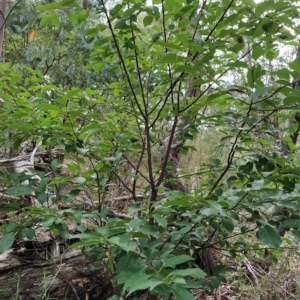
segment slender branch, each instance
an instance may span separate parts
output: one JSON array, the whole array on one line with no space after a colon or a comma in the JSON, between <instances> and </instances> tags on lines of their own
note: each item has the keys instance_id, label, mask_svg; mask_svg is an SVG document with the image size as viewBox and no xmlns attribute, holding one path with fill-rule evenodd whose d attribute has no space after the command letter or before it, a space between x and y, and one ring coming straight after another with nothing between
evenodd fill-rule
<instances>
[{"instance_id":1,"label":"slender branch","mask_svg":"<svg viewBox=\"0 0 300 300\"><path fill-rule=\"evenodd\" d=\"M204 89L204 91L193 101L188 105L180 111L180 113L185 111L187 110L195 104L213 85L215 80L216 81L218 80L222 77L230 70L230 67L229 67L221 73L213 82L208 85L206 89ZM249 54L252 50L253 49L249 49L246 53L236 60L235 62L237 62L241 60Z\"/></svg>"},{"instance_id":2,"label":"slender branch","mask_svg":"<svg viewBox=\"0 0 300 300\"><path fill-rule=\"evenodd\" d=\"M130 160L125 154L122 154L122 155L129 165L135 170L136 174L138 174L142 177L149 183L150 183L149 179L140 171L138 166L139 166L142 160L142 155L140 156L138 165L137 166L136 168L133 163Z\"/></svg>"},{"instance_id":3,"label":"slender branch","mask_svg":"<svg viewBox=\"0 0 300 300\"><path fill-rule=\"evenodd\" d=\"M111 21L108 15L108 13L106 7L104 3L104 0L101 0L102 5L103 7L104 13L106 17L108 23L109 29L112 35L113 40L116 47L121 64L126 76L127 81L133 96L136 104L140 112L144 119L146 119L146 116L143 111L139 103L133 86L124 60L114 31L112 27Z\"/></svg>"},{"instance_id":4,"label":"slender branch","mask_svg":"<svg viewBox=\"0 0 300 300\"><path fill-rule=\"evenodd\" d=\"M216 24L210 32L206 39L204 40L207 41L208 41L210 37L216 29L220 24L223 19L224 19L225 15L229 9L232 5L234 1L235 0L231 0L231 1L224 11L222 15Z\"/></svg>"},{"instance_id":5,"label":"slender branch","mask_svg":"<svg viewBox=\"0 0 300 300\"><path fill-rule=\"evenodd\" d=\"M5 19L5 20L0 29L0 32L4 27L5 25L7 20L8 20L9 17L12 12L16 7L22 0L18 0L15 4L11 9Z\"/></svg>"},{"instance_id":6,"label":"slender branch","mask_svg":"<svg viewBox=\"0 0 300 300\"><path fill-rule=\"evenodd\" d=\"M148 116L148 109L146 100L144 92L143 82L142 81L140 68L139 64L139 60L138 58L139 56L137 52L136 47L134 47L134 50L135 62L137 70L139 83L141 90L142 97L144 106L145 114L145 116ZM133 30L131 30L134 45L136 46L135 40L136 36L134 34Z\"/></svg>"},{"instance_id":7,"label":"slender branch","mask_svg":"<svg viewBox=\"0 0 300 300\"><path fill-rule=\"evenodd\" d=\"M178 118L179 117L175 116L173 124L171 131L170 137L168 143L165 155L164 160L162 164L161 171L161 173L156 183L156 187L159 187L164 177L167 166L169 156L171 149L172 144L175 134L178 122Z\"/></svg>"},{"instance_id":8,"label":"slender branch","mask_svg":"<svg viewBox=\"0 0 300 300\"><path fill-rule=\"evenodd\" d=\"M243 129L246 123L244 121L241 126L239 131L236 136L230 151L228 155L227 162L227 164L225 168L213 185L213 186L208 194L209 195L213 194L212 193L218 185L229 169L231 167L236 150L238 140L243 131ZM249 116L252 108L252 105L250 105L247 114L247 116Z\"/></svg>"},{"instance_id":9,"label":"slender branch","mask_svg":"<svg viewBox=\"0 0 300 300\"><path fill-rule=\"evenodd\" d=\"M66 281L71 288L76 299L79 300L80 300L80 299L75 288L72 283L68 280L66 280Z\"/></svg>"},{"instance_id":10,"label":"slender branch","mask_svg":"<svg viewBox=\"0 0 300 300\"><path fill-rule=\"evenodd\" d=\"M158 112L156 118L152 121L152 126L154 126L160 115L170 95L173 91L178 82L180 81L185 74L185 72L182 72L173 82L167 91L164 101L162 106ZM220 18L214 27L208 35L205 40L207 42L212 34L216 29L219 25L223 19L226 13L234 2L234 0L232 0L229 4ZM195 101L194 101L189 105L180 111L179 113L183 112L192 106L206 93L208 89L210 89L213 84L212 82L205 90L205 91L198 96ZM201 54L199 51L195 53L191 59L191 63L192 62ZM216 80L217 80L227 73L230 68L228 68L219 76L218 76ZM150 113L154 112L157 107L161 101L159 101L153 108ZM249 53L245 53L242 57L236 60L237 61L245 57ZM192 40L194 40L196 34L195 33ZM190 49L186 52L189 53ZM204 8L204 6L205 2L202 7Z\"/></svg>"}]
</instances>

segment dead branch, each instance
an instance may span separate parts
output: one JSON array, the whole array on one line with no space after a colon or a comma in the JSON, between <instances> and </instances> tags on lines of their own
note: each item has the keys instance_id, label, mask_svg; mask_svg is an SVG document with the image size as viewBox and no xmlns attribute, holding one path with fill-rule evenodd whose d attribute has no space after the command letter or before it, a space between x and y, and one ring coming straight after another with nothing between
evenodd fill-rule
<instances>
[{"instance_id":1,"label":"dead branch","mask_svg":"<svg viewBox=\"0 0 300 300\"><path fill-rule=\"evenodd\" d=\"M112 218L117 217L123 219L127 219L125 218L130 219L134 219L134 217L132 216L127 215L114 212L114 211L111 210L109 211L107 216L112 217Z\"/></svg>"},{"instance_id":2,"label":"dead branch","mask_svg":"<svg viewBox=\"0 0 300 300\"><path fill-rule=\"evenodd\" d=\"M244 259L243 261L247 269L251 275L257 285L259 283L260 273L255 270L251 263L248 259Z\"/></svg>"},{"instance_id":3,"label":"dead branch","mask_svg":"<svg viewBox=\"0 0 300 300\"><path fill-rule=\"evenodd\" d=\"M8 194L2 193L0 191L0 200L13 201L19 201L19 198L14 196L6 195Z\"/></svg>"},{"instance_id":4,"label":"dead branch","mask_svg":"<svg viewBox=\"0 0 300 300\"><path fill-rule=\"evenodd\" d=\"M128 196L123 196L117 197L111 200L112 201L120 201L133 200L133 196L131 195L126 195ZM145 197L142 195L136 195L136 198L140 200L141 200Z\"/></svg>"},{"instance_id":5,"label":"dead branch","mask_svg":"<svg viewBox=\"0 0 300 300\"><path fill-rule=\"evenodd\" d=\"M259 266L257 267L259 267L261 272L269 278L275 286L276 286L281 290L282 290L281 294L283 292L291 296L293 299L298 300L300 299L298 298L293 294L291 293L283 287L278 284L272 277Z\"/></svg>"},{"instance_id":6,"label":"dead branch","mask_svg":"<svg viewBox=\"0 0 300 300\"><path fill-rule=\"evenodd\" d=\"M6 164L4 163L14 162L26 159L26 158L30 158L31 156L31 154L27 154L25 155L20 155L13 158L8 159L4 159L0 160L0 164ZM49 153L46 151L42 151L40 152L36 152L34 156L36 157L41 156ZM53 153L61 153L56 151Z\"/></svg>"},{"instance_id":7,"label":"dead branch","mask_svg":"<svg viewBox=\"0 0 300 300\"><path fill-rule=\"evenodd\" d=\"M67 284L68 283L72 290L77 300L81 300L80 299L77 294L76 290L72 283L70 281L66 280Z\"/></svg>"}]
</instances>

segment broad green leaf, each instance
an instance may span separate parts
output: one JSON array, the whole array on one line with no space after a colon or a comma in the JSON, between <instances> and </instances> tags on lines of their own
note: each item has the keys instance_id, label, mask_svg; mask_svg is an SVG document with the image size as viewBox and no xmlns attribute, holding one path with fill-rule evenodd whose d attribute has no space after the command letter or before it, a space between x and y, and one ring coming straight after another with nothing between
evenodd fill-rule
<instances>
[{"instance_id":1,"label":"broad green leaf","mask_svg":"<svg viewBox=\"0 0 300 300\"><path fill-rule=\"evenodd\" d=\"M46 103L41 103L37 105L37 107L43 109L43 110L47 110L61 112L62 110L59 106Z\"/></svg>"},{"instance_id":2,"label":"broad green leaf","mask_svg":"<svg viewBox=\"0 0 300 300\"><path fill-rule=\"evenodd\" d=\"M144 290L150 287L150 283L149 278L151 276L145 273L146 269L145 269L141 271L128 278L124 284L124 289L129 289L128 295L132 294L135 291L140 290Z\"/></svg>"},{"instance_id":3,"label":"broad green leaf","mask_svg":"<svg viewBox=\"0 0 300 300\"><path fill-rule=\"evenodd\" d=\"M68 13L67 16L69 20L73 23L77 23L81 24L83 22L88 18L89 14L89 10L88 10L82 9L84 10L79 10L72 12Z\"/></svg>"},{"instance_id":4,"label":"broad green leaf","mask_svg":"<svg viewBox=\"0 0 300 300\"><path fill-rule=\"evenodd\" d=\"M252 185L253 190L259 190L263 188L265 184L265 181L263 180L257 180L253 182Z\"/></svg>"},{"instance_id":5,"label":"broad green leaf","mask_svg":"<svg viewBox=\"0 0 300 300\"><path fill-rule=\"evenodd\" d=\"M7 250L13 245L14 239L14 233L5 233L0 240L0 254L1 254Z\"/></svg>"},{"instance_id":6,"label":"broad green leaf","mask_svg":"<svg viewBox=\"0 0 300 300\"><path fill-rule=\"evenodd\" d=\"M292 230L290 233L298 240L300 240L300 230Z\"/></svg>"},{"instance_id":7,"label":"broad green leaf","mask_svg":"<svg viewBox=\"0 0 300 300\"><path fill-rule=\"evenodd\" d=\"M291 228L296 229L300 227L300 219L288 219L290 220L285 220L281 223L279 227L282 228L286 229L290 229Z\"/></svg>"},{"instance_id":8,"label":"broad green leaf","mask_svg":"<svg viewBox=\"0 0 300 300\"><path fill-rule=\"evenodd\" d=\"M172 290L174 297L178 300L195 300L194 296L186 289L180 285L175 284L172 286Z\"/></svg>"},{"instance_id":9,"label":"broad green leaf","mask_svg":"<svg viewBox=\"0 0 300 300\"><path fill-rule=\"evenodd\" d=\"M222 224L227 231L232 232L234 229L234 225L231 220L230 218L224 217L223 217L221 221Z\"/></svg>"},{"instance_id":10,"label":"broad green leaf","mask_svg":"<svg viewBox=\"0 0 300 300\"><path fill-rule=\"evenodd\" d=\"M153 217L158 224L165 229L166 229L166 228L168 224L167 220L163 217L157 214L154 214Z\"/></svg>"},{"instance_id":11,"label":"broad green leaf","mask_svg":"<svg viewBox=\"0 0 300 300\"><path fill-rule=\"evenodd\" d=\"M60 3L62 6L71 7L78 7L79 5L77 1L75 0L61 0Z\"/></svg>"},{"instance_id":12,"label":"broad green leaf","mask_svg":"<svg viewBox=\"0 0 300 300\"><path fill-rule=\"evenodd\" d=\"M40 23L41 26L45 26L49 24L49 23L53 23L51 24L58 26L60 24L60 20L56 14L45 14L47 15L43 15L41 20Z\"/></svg>"},{"instance_id":13,"label":"broad green leaf","mask_svg":"<svg viewBox=\"0 0 300 300\"><path fill-rule=\"evenodd\" d=\"M174 53L168 53L166 54L165 54L162 58L157 61L158 64L165 63L170 63L177 62L178 60L178 56Z\"/></svg>"},{"instance_id":14,"label":"broad green leaf","mask_svg":"<svg viewBox=\"0 0 300 300\"><path fill-rule=\"evenodd\" d=\"M288 106L292 106L293 105L299 103L299 95L293 95L289 96L285 98L284 99L284 105Z\"/></svg>"},{"instance_id":15,"label":"broad green leaf","mask_svg":"<svg viewBox=\"0 0 300 300\"><path fill-rule=\"evenodd\" d=\"M256 100L261 96L265 95L266 93L272 89L272 87L262 87L264 88L256 89L256 91L250 95L250 99L255 100Z\"/></svg>"},{"instance_id":16,"label":"broad green leaf","mask_svg":"<svg viewBox=\"0 0 300 300\"><path fill-rule=\"evenodd\" d=\"M176 256L173 257L169 258L168 258L163 261L163 267L173 267L179 264L181 264L188 261L193 260L195 259L190 256L186 255L180 255Z\"/></svg>"},{"instance_id":17,"label":"broad green leaf","mask_svg":"<svg viewBox=\"0 0 300 300\"><path fill-rule=\"evenodd\" d=\"M74 181L75 182L81 184L85 183L86 181L87 180L83 177L79 176L80 177L77 177L73 179Z\"/></svg>"},{"instance_id":18,"label":"broad green leaf","mask_svg":"<svg viewBox=\"0 0 300 300\"><path fill-rule=\"evenodd\" d=\"M197 278L203 278L207 276L208 275L199 268L187 268L189 269L179 270L175 270L171 272L168 276L168 277L173 276L192 277Z\"/></svg>"},{"instance_id":19,"label":"broad green leaf","mask_svg":"<svg viewBox=\"0 0 300 300\"><path fill-rule=\"evenodd\" d=\"M0 206L0 212L8 212L18 210L20 207L20 203L18 202L12 202L3 206Z\"/></svg>"},{"instance_id":20,"label":"broad green leaf","mask_svg":"<svg viewBox=\"0 0 300 300\"><path fill-rule=\"evenodd\" d=\"M149 287L150 291L152 290L157 286L163 283L163 281L157 278L150 278L149 281Z\"/></svg>"},{"instance_id":21,"label":"broad green leaf","mask_svg":"<svg viewBox=\"0 0 300 300\"><path fill-rule=\"evenodd\" d=\"M56 220L58 218L54 217L48 217L50 218L45 218L44 221L43 219L41 223L43 227L48 227L52 225Z\"/></svg>"},{"instance_id":22,"label":"broad green leaf","mask_svg":"<svg viewBox=\"0 0 300 300\"><path fill-rule=\"evenodd\" d=\"M31 240L35 235L35 233L33 229L29 228L23 228L22 231L22 235L23 237L28 239Z\"/></svg>"},{"instance_id":23,"label":"broad green leaf","mask_svg":"<svg viewBox=\"0 0 300 300\"><path fill-rule=\"evenodd\" d=\"M38 10L42 10L49 11L58 9L62 9L63 8L61 4L60 3L56 3L55 2L51 3L43 5L39 5L35 8Z\"/></svg>"},{"instance_id":24,"label":"broad green leaf","mask_svg":"<svg viewBox=\"0 0 300 300\"><path fill-rule=\"evenodd\" d=\"M149 16L145 16L143 20L143 23L145 27L151 25L153 21L153 17L148 15Z\"/></svg>"},{"instance_id":25,"label":"broad green leaf","mask_svg":"<svg viewBox=\"0 0 300 300\"><path fill-rule=\"evenodd\" d=\"M265 225L265 226L259 228L258 233L258 237L267 245L273 248L278 248L281 244L281 239L277 231L270 226L269 225Z\"/></svg>"},{"instance_id":26,"label":"broad green leaf","mask_svg":"<svg viewBox=\"0 0 300 300\"><path fill-rule=\"evenodd\" d=\"M297 57L293 62L289 63L289 65L291 68L292 69L298 72L299 74L300 72L300 57Z\"/></svg>"},{"instance_id":27,"label":"broad green leaf","mask_svg":"<svg viewBox=\"0 0 300 300\"><path fill-rule=\"evenodd\" d=\"M108 239L111 243L116 245L127 252L133 252L136 250L137 246L136 242L132 240L130 240L132 236L128 234L119 234L121 235L116 235L111 237Z\"/></svg>"},{"instance_id":28,"label":"broad green leaf","mask_svg":"<svg viewBox=\"0 0 300 300\"><path fill-rule=\"evenodd\" d=\"M140 232L141 232L146 235L157 237L159 237L159 232L156 227L148 224L146 224L140 227Z\"/></svg>"},{"instance_id":29,"label":"broad green leaf","mask_svg":"<svg viewBox=\"0 0 300 300\"><path fill-rule=\"evenodd\" d=\"M72 216L72 218L75 222L80 223L81 221L82 216L82 212L77 210L74 210Z\"/></svg>"},{"instance_id":30,"label":"broad green leaf","mask_svg":"<svg viewBox=\"0 0 300 300\"><path fill-rule=\"evenodd\" d=\"M28 186L25 186L21 184L13 186L12 186L7 189L6 192L9 195L14 196L18 196L31 195L34 191L34 189Z\"/></svg>"}]
</instances>

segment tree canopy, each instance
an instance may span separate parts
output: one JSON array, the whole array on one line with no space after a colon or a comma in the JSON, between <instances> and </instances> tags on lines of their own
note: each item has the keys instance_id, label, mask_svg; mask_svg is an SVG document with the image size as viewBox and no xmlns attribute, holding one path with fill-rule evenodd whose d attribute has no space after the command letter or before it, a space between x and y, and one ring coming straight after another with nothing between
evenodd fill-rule
<instances>
[{"instance_id":1,"label":"tree canopy","mask_svg":"<svg viewBox=\"0 0 300 300\"><path fill-rule=\"evenodd\" d=\"M14 2L7 10L2 61L0 65L0 120L1 180L3 184L0 212L22 215L1 225L0 253L4 253L18 241L35 240L37 227L43 226L56 237L64 237L72 248L80 248L114 275L121 292L108 299L122 299L147 290L150 296L181 300L194 299L193 289L216 289L234 269L224 264L223 253L238 261L253 256L277 262L288 244L295 253L300 235L300 181L298 135L300 128L299 93L300 56L299 39L299 8L296 1L209 0L123 0L119 2L62 0L46 1ZM30 158L41 158L21 171L14 161ZM31 148L20 155L20 149L30 142ZM210 144L206 158L198 159ZM210 134L209 141L200 140L205 134Z\"/></svg>"}]
</instances>

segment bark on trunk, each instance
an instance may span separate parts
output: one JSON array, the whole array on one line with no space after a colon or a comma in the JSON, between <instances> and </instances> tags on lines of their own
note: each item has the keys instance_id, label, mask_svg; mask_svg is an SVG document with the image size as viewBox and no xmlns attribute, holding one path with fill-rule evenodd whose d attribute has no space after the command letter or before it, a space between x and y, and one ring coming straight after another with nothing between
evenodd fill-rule
<instances>
[{"instance_id":1,"label":"bark on trunk","mask_svg":"<svg viewBox=\"0 0 300 300\"><path fill-rule=\"evenodd\" d=\"M6 12L7 0L0 0L0 59L3 55L3 53L4 37L5 28Z\"/></svg>"}]
</instances>

